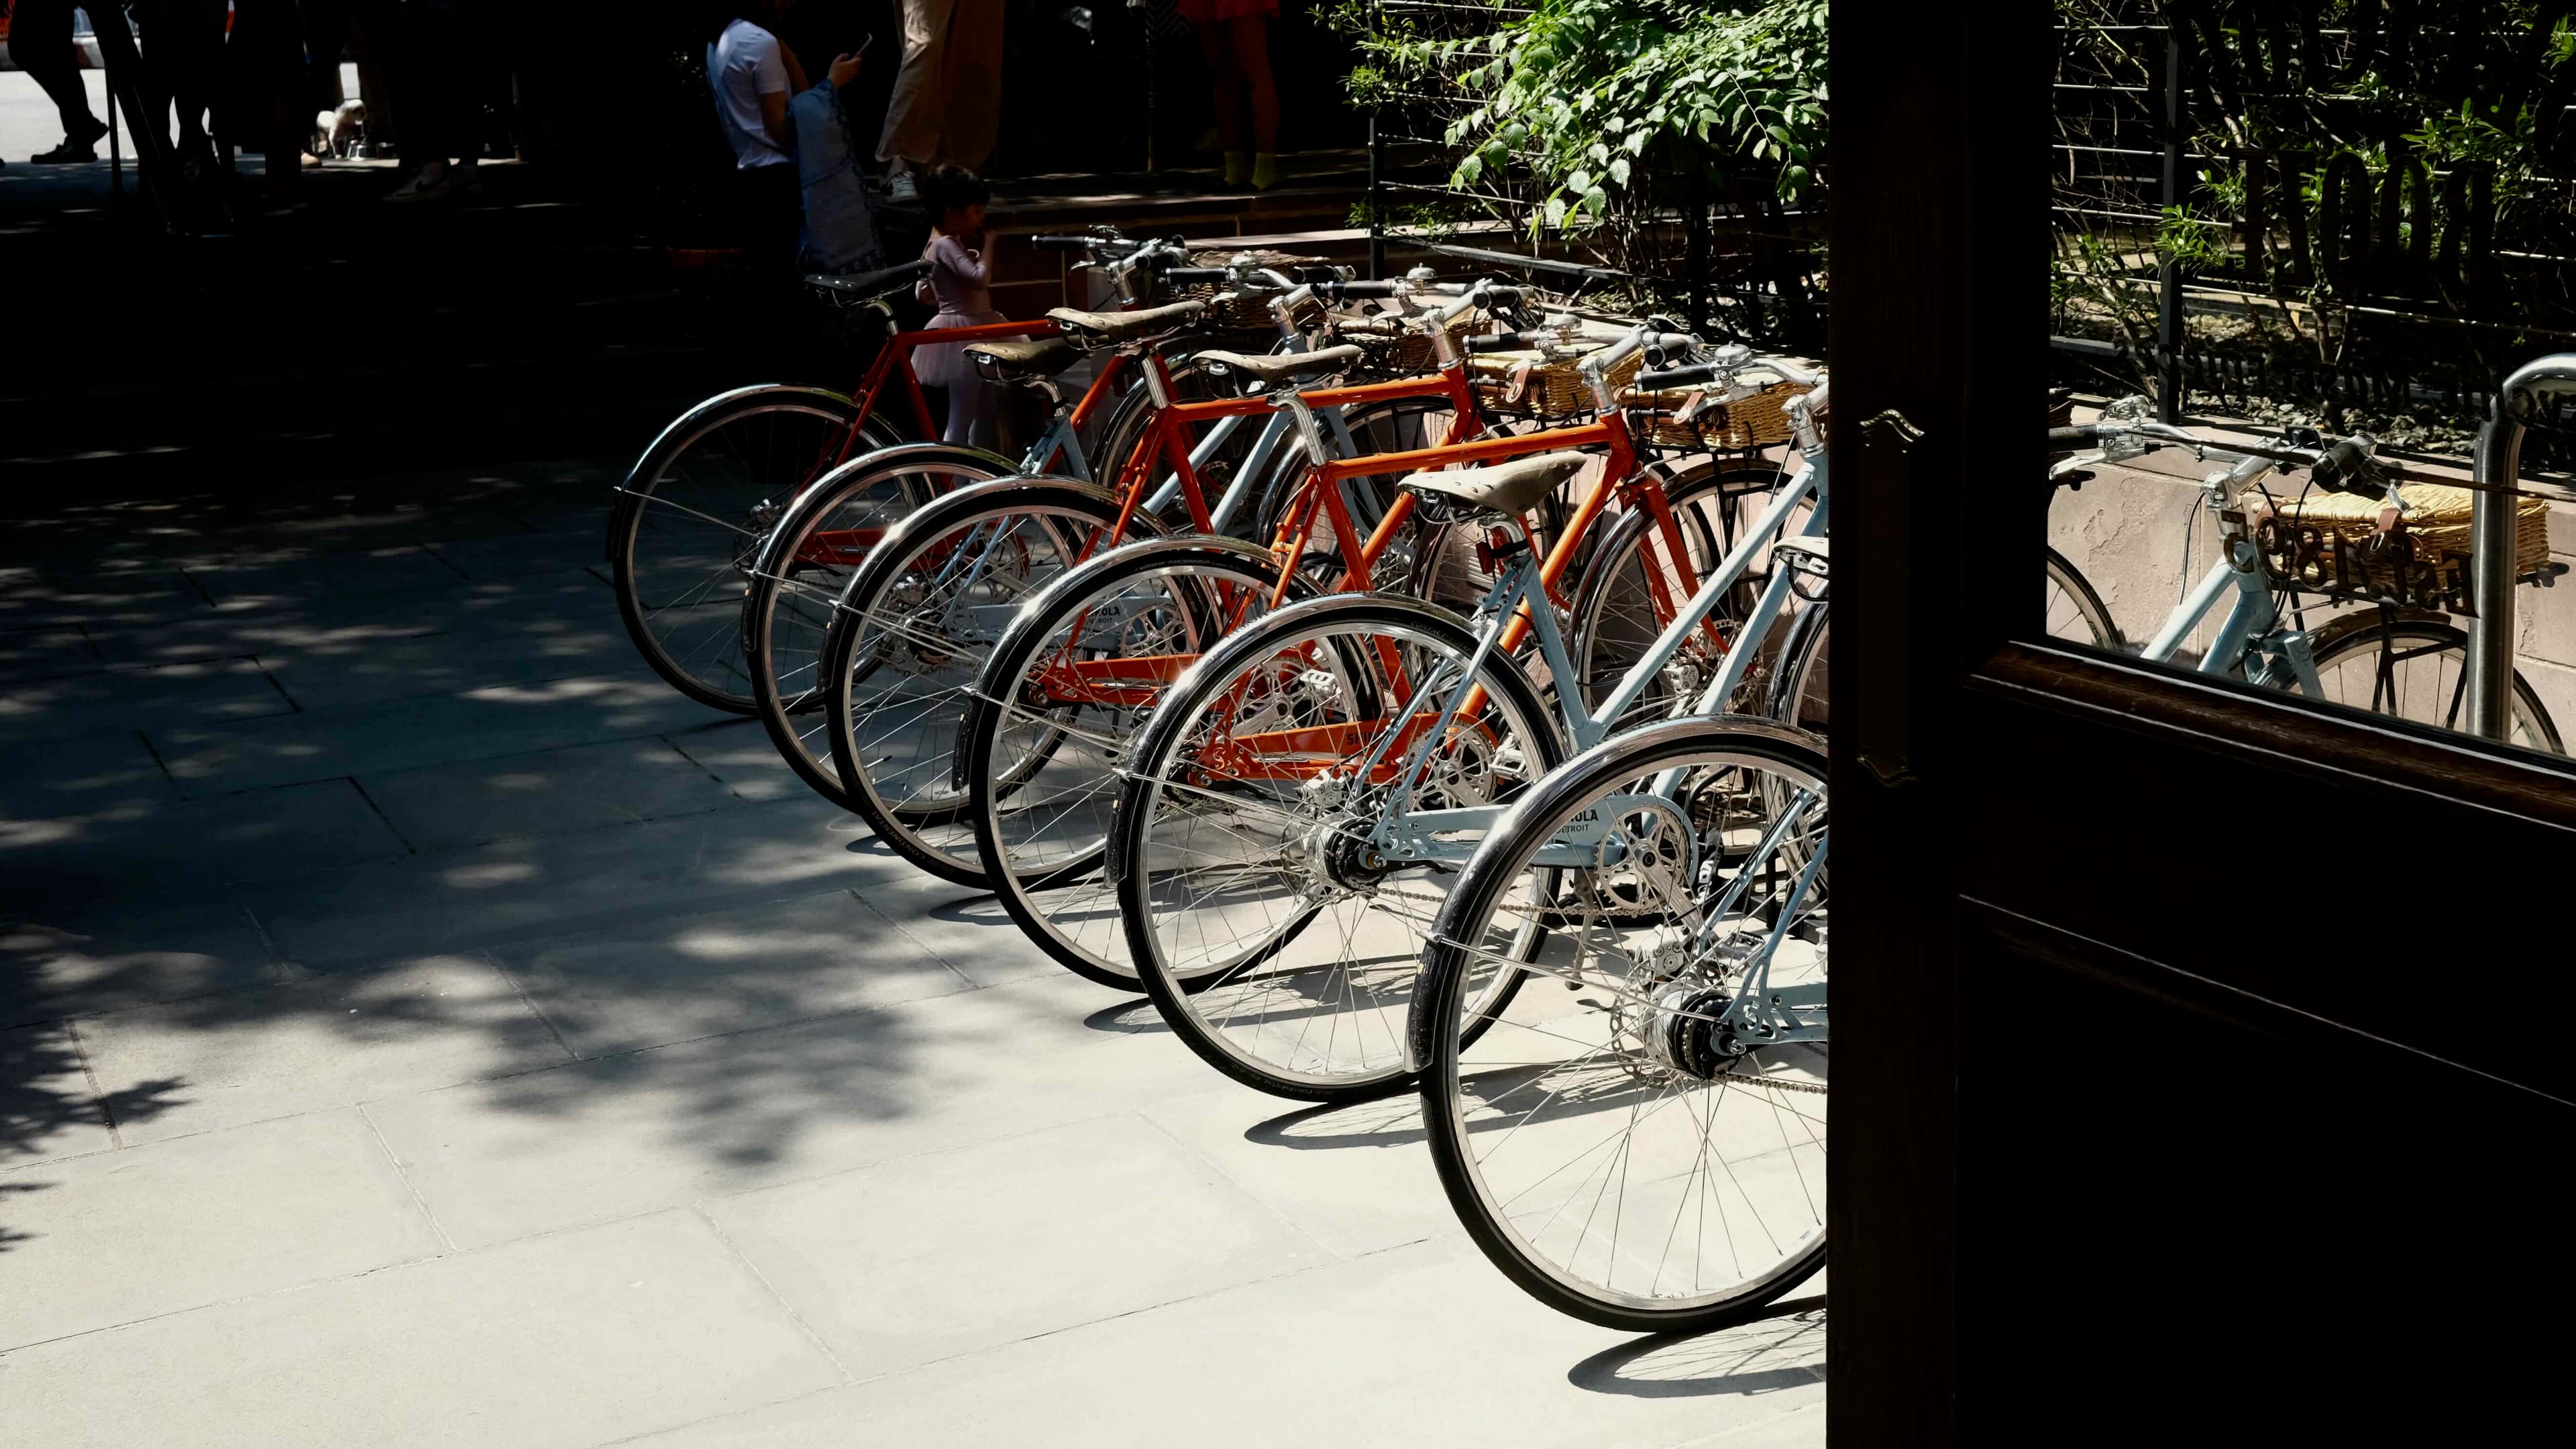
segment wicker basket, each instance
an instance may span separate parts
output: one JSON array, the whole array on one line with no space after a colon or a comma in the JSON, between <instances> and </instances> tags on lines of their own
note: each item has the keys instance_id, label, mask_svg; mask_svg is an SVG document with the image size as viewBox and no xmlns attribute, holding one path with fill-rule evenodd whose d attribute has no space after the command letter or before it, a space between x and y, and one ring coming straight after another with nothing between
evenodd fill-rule
<instances>
[{"instance_id":1,"label":"wicker basket","mask_svg":"<svg viewBox=\"0 0 2576 1449\"><path fill-rule=\"evenodd\" d=\"M1470 371L1489 406L1501 411L1533 414L1541 418L1589 416L1597 409L1581 367L1583 356L1523 351L1482 353L1469 358ZM1643 368L1643 353L1633 352L1608 370L1607 379L1613 395L1617 397Z\"/></svg>"},{"instance_id":2,"label":"wicker basket","mask_svg":"<svg viewBox=\"0 0 2576 1449\"><path fill-rule=\"evenodd\" d=\"M1268 295L1244 296L1225 283L1201 282L1158 289L1166 295L1156 301L1208 300L1217 304L1211 325L1221 330L1243 332L1276 331L1277 318ZM1322 259L1265 250L1242 251L1238 249L1193 256L1193 263L1230 264L1237 256L1248 256L1255 265L1277 268L1322 265ZM1321 319L1322 307L1311 301L1293 316L1298 326L1306 327Z\"/></svg>"},{"instance_id":3,"label":"wicker basket","mask_svg":"<svg viewBox=\"0 0 2576 1449\"><path fill-rule=\"evenodd\" d=\"M1786 408L1790 400L1810 392L1807 386L1779 381L1738 399L1703 402L1707 389L1687 388L1625 393L1620 400L1630 412L1635 433L1663 446L1690 450L1721 451L1766 447L1790 441L1796 435Z\"/></svg>"},{"instance_id":4,"label":"wicker basket","mask_svg":"<svg viewBox=\"0 0 2576 1449\"><path fill-rule=\"evenodd\" d=\"M2323 592L2431 605L2441 597L2460 597L2469 577L2473 490L2435 483L2407 483L2397 489L2405 508L2402 523L2380 492L2318 493L2290 501L2249 491L2239 500L2249 519L2256 520L2265 571L2283 582ZM2533 575L2548 564L2547 502L2536 497L2516 496L2516 577Z\"/></svg>"}]
</instances>

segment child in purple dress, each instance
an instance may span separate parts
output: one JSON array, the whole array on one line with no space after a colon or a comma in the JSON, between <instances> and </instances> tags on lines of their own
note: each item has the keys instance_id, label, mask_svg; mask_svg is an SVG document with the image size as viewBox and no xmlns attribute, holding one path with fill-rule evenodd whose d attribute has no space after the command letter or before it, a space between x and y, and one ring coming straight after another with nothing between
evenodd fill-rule
<instances>
[{"instance_id":1,"label":"child in purple dress","mask_svg":"<svg viewBox=\"0 0 2576 1449\"><path fill-rule=\"evenodd\" d=\"M986 258L985 210L990 188L973 173L953 166L933 174L922 188L926 208L936 220L923 256L932 263L932 272L916 286L916 300L937 305L937 313L926 326L944 329L1005 321L992 305ZM948 415L944 441L992 449L997 445L998 389L978 376L960 343L920 346L913 354L913 367L922 383L947 389Z\"/></svg>"}]
</instances>

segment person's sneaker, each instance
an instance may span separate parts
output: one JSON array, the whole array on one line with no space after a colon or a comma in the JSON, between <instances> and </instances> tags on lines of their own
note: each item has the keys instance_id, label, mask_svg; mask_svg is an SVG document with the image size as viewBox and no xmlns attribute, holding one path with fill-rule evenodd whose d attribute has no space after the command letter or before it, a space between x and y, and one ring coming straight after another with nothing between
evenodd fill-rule
<instances>
[{"instance_id":1,"label":"person's sneaker","mask_svg":"<svg viewBox=\"0 0 2576 1449\"><path fill-rule=\"evenodd\" d=\"M76 145L67 138L61 145L49 151L37 153L29 157L31 164L46 165L88 163L98 159L93 147L86 143Z\"/></svg>"},{"instance_id":2,"label":"person's sneaker","mask_svg":"<svg viewBox=\"0 0 2576 1449\"><path fill-rule=\"evenodd\" d=\"M918 202L919 197L918 185L912 173L905 171L892 174L887 181L887 194L889 202L906 203Z\"/></svg>"},{"instance_id":3,"label":"person's sneaker","mask_svg":"<svg viewBox=\"0 0 2576 1449\"><path fill-rule=\"evenodd\" d=\"M425 169L388 193L385 199L393 203L411 203L443 199L449 194L450 188L444 171L434 176Z\"/></svg>"}]
</instances>

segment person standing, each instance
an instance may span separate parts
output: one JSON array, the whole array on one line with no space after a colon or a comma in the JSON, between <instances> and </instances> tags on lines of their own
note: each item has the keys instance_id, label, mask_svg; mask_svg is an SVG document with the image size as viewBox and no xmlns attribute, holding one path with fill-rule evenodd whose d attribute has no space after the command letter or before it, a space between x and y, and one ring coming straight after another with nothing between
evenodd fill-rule
<instances>
[{"instance_id":1,"label":"person standing","mask_svg":"<svg viewBox=\"0 0 2576 1449\"><path fill-rule=\"evenodd\" d=\"M752 234L752 248L766 271L792 264L801 230L801 190L797 168L790 154L794 135L788 98L807 89L801 69L773 31L780 7L756 1L719 7L720 22L707 50L706 69L721 128L735 155L738 196Z\"/></svg>"},{"instance_id":2,"label":"person standing","mask_svg":"<svg viewBox=\"0 0 2576 1449\"><path fill-rule=\"evenodd\" d=\"M33 164L61 164L96 161L95 144L108 130L89 109L73 32L74 0L18 0L10 16L9 49L15 64L33 78L56 107L66 137L56 148L30 156Z\"/></svg>"},{"instance_id":3,"label":"person standing","mask_svg":"<svg viewBox=\"0 0 2576 1449\"><path fill-rule=\"evenodd\" d=\"M388 201L403 203L433 200L479 188L480 111L469 68L469 17L463 13L462 0L395 0L401 60L396 70L398 145L404 164L418 166L411 177L386 196Z\"/></svg>"},{"instance_id":4,"label":"person standing","mask_svg":"<svg viewBox=\"0 0 2576 1449\"><path fill-rule=\"evenodd\" d=\"M1212 101L1222 139L1226 184L1267 191L1280 179L1277 159L1279 115L1276 85L1267 47L1269 21L1278 15L1278 0L1178 0L1178 11L1195 29L1211 79Z\"/></svg>"},{"instance_id":5,"label":"person standing","mask_svg":"<svg viewBox=\"0 0 2576 1449\"><path fill-rule=\"evenodd\" d=\"M889 194L896 201L912 201L920 195L919 173L948 165L969 170L982 166L994 148L998 134L1004 0L900 0L904 48L876 155L889 169Z\"/></svg>"},{"instance_id":6,"label":"person standing","mask_svg":"<svg viewBox=\"0 0 2576 1449\"><path fill-rule=\"evenodd\" d=\"M950 166L930 175L920 194L935 223L922 256L932 264L931 273L915 286L916 300L938 308L926 327L939 330L1006 321L992 306L985 221L989 187L973 172ZM1000 400L998 389L978 375L961 344L936 344L916 348L911 362L921 383L946 388L948 411L943 440L990 449L996 446Z\"/></svg>"}]
</instances>

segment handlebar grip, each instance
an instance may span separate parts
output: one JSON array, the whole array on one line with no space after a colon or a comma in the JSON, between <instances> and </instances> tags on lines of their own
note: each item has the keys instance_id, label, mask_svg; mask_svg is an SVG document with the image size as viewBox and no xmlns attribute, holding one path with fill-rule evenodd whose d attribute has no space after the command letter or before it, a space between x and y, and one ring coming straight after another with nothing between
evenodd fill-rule
<instances>
[{"instance_id":1,"label":"handlebar grip","mask_svg":"<svg viewBox=\"0 0 2576 1449\"><path fill-rule=\"evenodd\" d=\"M1335 280L1317 283L1318 291L1335 299L1391 298L1400 294L1404 284L1394 280Z\"/></svg>"},{"instance_id":2,"label":"handlebar grip","mask_svg":"<svg viewBox=\"0 0 2576 1449\"><path fill-rule=\"evenodd\" d=\"M1637 391L1660 391L1714 380L1719 375L1719 368L1714 364L1695 364L1676 368L1640 372L1631 386Z\"/></svg>"},{"instance_id":3,"label":"handlebar grip","mask_svg":"<svg viewBox=\"0 0 2576 1449\"><path fill-rule=\"evenodd\" d=\"M1515 331L1496 334L1471 336L1464 340L1468 353L1478 353L1534 349L1540 347L1543 335L1522 331Z\"/></svg>"},{"instance_id":4,"label":"handlebar grip","mask_svg":"<svg viewBox=\"0 0 2576 1449\"><path fill-rule=\"evenodd\" d=\"M1222 267L1211 268L1201 267L1177 267L1162 270L1157 274L1164 280L1175 283L1188 283L1224 281L1234 276L1230 269Z\"/></svg>"},{"instance_id":5,"label":"handlebar grip","mask_svg":"<svg viewBox=\"0 0 2576 1449\"><path fill-rule=\"evenodd\" d=\"M2333 489L2368 479L2371 456L2359 443L2351 439L2342 439L2326 449L2312 469L2312 476L2318 485Z\"/></svg>"},{"instance_id":6,"label":"handlebar grip","mask_svg":"<svg viewBox=\"0 0 2576 1449\"><path fill-rule=\"evenodd\" d=\"M1085 251L1112 239L1087 236L1052 234L1032 234L1023 238L1031 247L1048 250Z\"/></svg>"},{"instance_id":7,"label":"handlebar grip","mask_svg":"<svg viewBox=\"0 0 2576 1449\"><path fill-rule=\"evenodd\" d=\"M2099 428L2090 425L2051 428L2048 433L2048 440L2051 451L2071 451L2089 448L2101 439Z\"/></svg>"}]
</instances>

